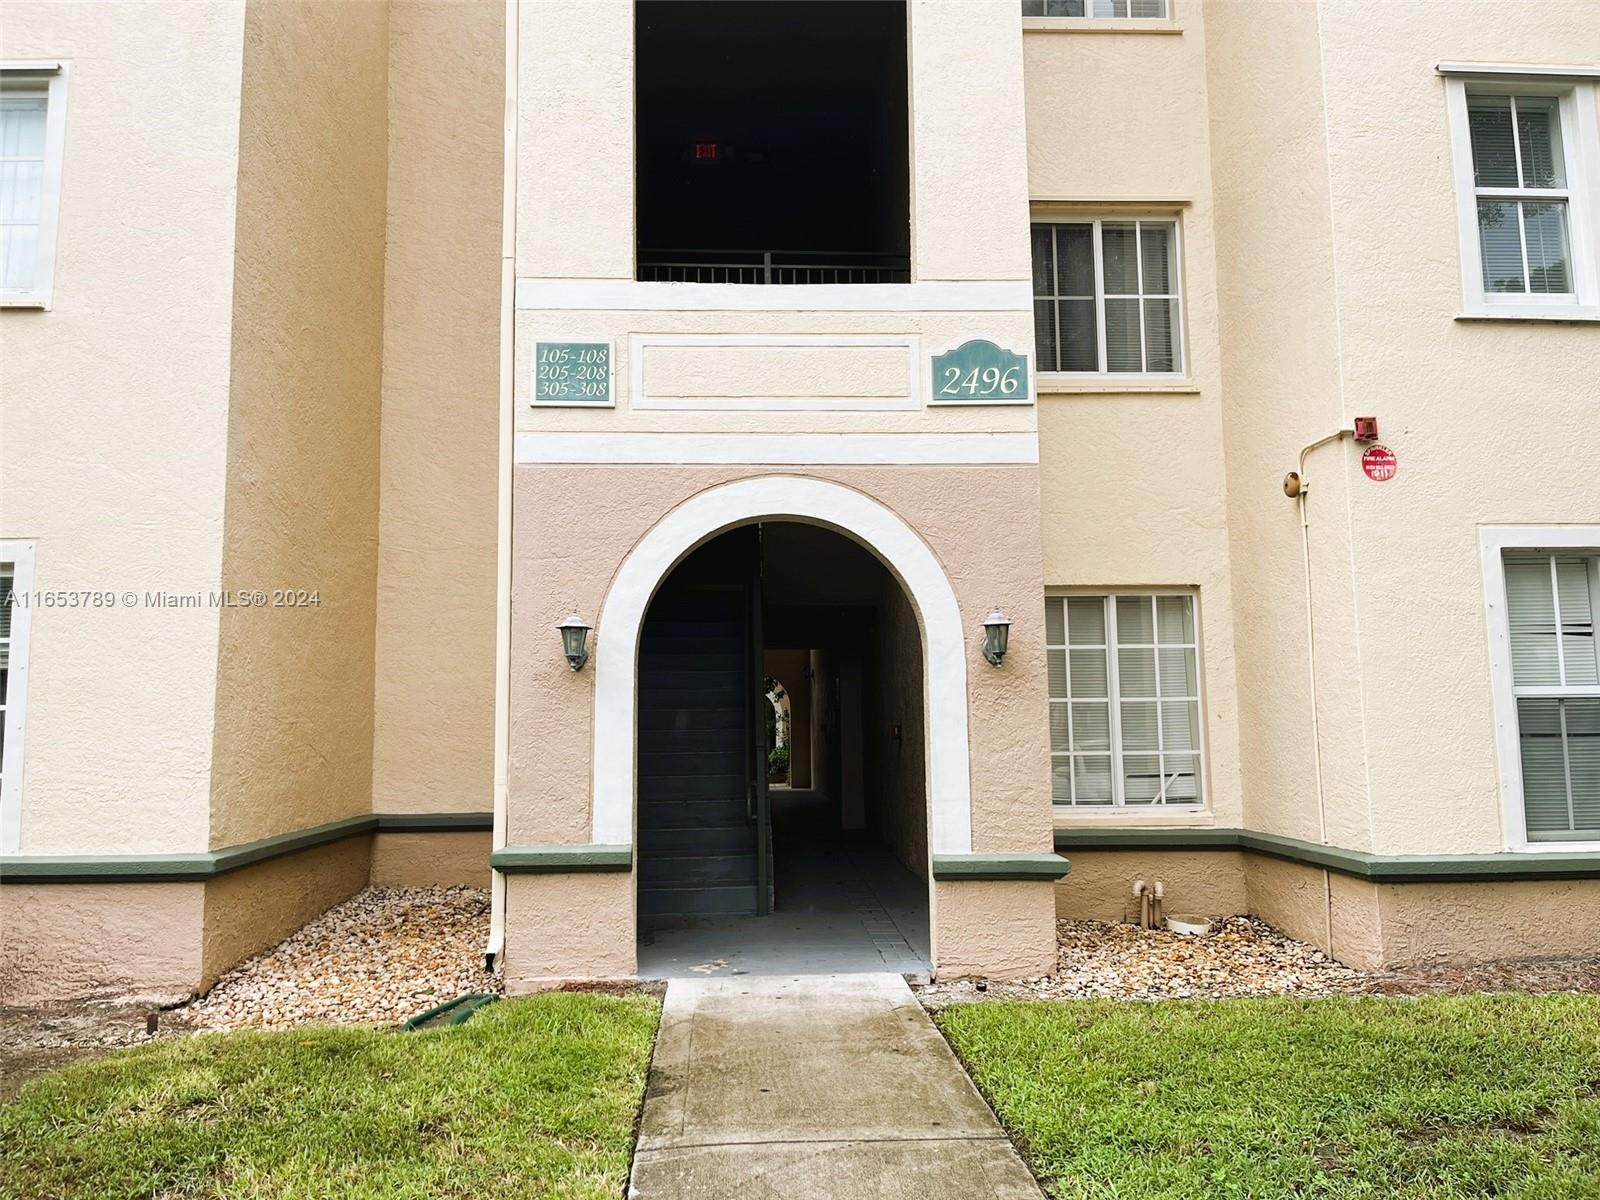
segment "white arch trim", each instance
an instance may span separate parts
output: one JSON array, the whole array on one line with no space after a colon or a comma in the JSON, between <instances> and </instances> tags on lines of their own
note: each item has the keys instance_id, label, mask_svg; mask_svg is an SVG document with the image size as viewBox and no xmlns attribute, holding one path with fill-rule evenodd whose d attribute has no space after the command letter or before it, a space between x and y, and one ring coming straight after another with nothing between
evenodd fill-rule
<instances>
[{"instance_id":1,"label":"white arch trim","mask_svg":"<svg viewBox=\"0 0 1600 1200\"><path fill-rule=\"evenodd\" d=\"M639 639L645 612L660 583L691 550L722 531L758 520L797 520L833 528L872 550L900 581L918 615L923 633L926 731L932 853L971 853L971 812L965 643L956 595L936 558L918 535L887 507L845 486L816 479L770 476L733 482L699 494L664 516L629 553L610 588L598 623L594 647L595 693L593 842L607 846L633 841L636 759L635 706Z\"/></svg>"}]
</instances>

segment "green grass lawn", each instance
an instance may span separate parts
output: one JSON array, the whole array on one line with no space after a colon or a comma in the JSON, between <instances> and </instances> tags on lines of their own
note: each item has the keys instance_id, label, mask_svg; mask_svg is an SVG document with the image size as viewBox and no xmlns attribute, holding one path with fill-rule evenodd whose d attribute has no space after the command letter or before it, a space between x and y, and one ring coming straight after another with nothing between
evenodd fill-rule
<instances>
[{"instance_id":1,"label":"green grass lawn","mask_svg":"<svg viewBox=\"0 0 1600 1200\"><path fill-rule=\"evenodd\" d=\"M1062 1198L1314 1197L1449 1200L1465 1197L1600 1198L1600 995L1245 1000L1148 1003L1082 1001L954 1005L935 1018L1048 1190Z\"/></svg>"},{"instance_id":2,"label":"green grass lawn","mask_svg":"<svg viewBox=\"0 0 1600 1200\"><path fill-rule=\"evenodd\" d=\"M42 1200L238 1198L561 1198L621 1197L660 1006L649 996L554 993L490 1005L462 1027L404 1034L352 1028L207 1035L149 1045L40 1077L0 1110L0 1196Z\"/></svg>"}]
</instances>

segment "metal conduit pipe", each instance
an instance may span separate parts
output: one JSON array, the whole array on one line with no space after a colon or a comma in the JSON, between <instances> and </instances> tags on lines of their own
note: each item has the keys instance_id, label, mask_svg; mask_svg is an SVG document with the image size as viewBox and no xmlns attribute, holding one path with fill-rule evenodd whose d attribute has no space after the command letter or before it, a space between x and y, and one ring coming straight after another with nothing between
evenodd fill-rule
<instances>
[{"instance_id":1,"label":"metal conduit pipe","mask_svg":"<svg viewBox=\"0 0 1600 1200\"><path fill-rule=\"evenodd\" d=\"M499 414L496 595L495 719L492 848L498 850L507 845L508 760L510 737L510 639L513 451L514 443L514 376L516 201L518 129L517 120L519 53L519 0L506 0L500 331L499 356ZM506 880L502 872L492 869L490 929L484 952L486 970L492 971L503 954L505 938Z\"/></svg>"},{"instance_id":2,"label":"metal conduit pipe","mask_svg":"<svg viewBox=\"0 0 1600 1200\"><path fill-rule=\"evenodd\" d=\"M1320 737L1320 718L1318 702L1312 570L1309 540L1308 481L1305 477L1307 456L1318 448L1355 436L1352 429L1343 429L1316 440L1302 448L1298 457L1298 471L1285 476L1284 493L1296 501L1300 517L1304 581L1304 598L1307 628L1307 656L1314 781L1317 809L1319 842L1326 846L1328 842ZM1331 873L1324 867L1324 950L1332 957Z\"/></svg>"}]
</instances>

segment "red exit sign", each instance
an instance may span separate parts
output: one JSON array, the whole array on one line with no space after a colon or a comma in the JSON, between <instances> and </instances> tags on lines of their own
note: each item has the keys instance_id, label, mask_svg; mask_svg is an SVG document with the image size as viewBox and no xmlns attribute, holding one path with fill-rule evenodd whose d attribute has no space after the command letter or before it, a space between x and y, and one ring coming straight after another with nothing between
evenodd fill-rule
<instances>
[{"instance_id":1,"label":"red exit sign","mask_svg":"<svg viewBox=\"0 0 1600 1200\"><path fill-rule=\"evenodd\" d=\"M719 157L719 142L696 142L693 147L693 158L697 161L716 161Z\"/></svg>"}]
</instances>

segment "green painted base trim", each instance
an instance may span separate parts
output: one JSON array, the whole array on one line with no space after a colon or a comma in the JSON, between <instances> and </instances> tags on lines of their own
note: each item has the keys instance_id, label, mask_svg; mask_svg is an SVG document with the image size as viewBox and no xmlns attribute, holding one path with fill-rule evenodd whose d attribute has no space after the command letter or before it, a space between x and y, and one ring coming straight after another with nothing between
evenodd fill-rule
<instances>
[{"instance_id":1,"label":"green painted base trim","mask_svg":"<svg viewBox=\"0 0 1600 1200\"><path fill-rule=\"evenodd\" d=\"M0 856L0 884L152 882L201 882L247 866L373 832L449 832L492 829L491 813L460 813L363 815L207 852L187 854L61 856Z\"/></svg>"},{"instance_id":2,"label":"green painted base trim","mask_svg":"<svg viewBox=\"0 0 1600 1200\"><path fill-rule=\"evenodd\" d=\"M600 872L624 872L632 869L632 847L626 844L616 845L588 844L584 845L537 845L509 846L491 853L489 861L491 867L508 874Z\"/></svg>"},{"instance_id":3,"label":"green painted base trim","mask_svg":"<svg viewBox=\"0 0 1600 1200\"><path fill-rule=\"evenodd\" d=\"M475 812L423 813L398 813L376 814L377 832L432 832L493 831L493 812Z\"/></svg>"},{"instance_id":4,"label":"green painted base trim","mask_svg":"<svg viewBox=\"0 0 1600 1200\"><path fill-rule=\"evenodd\" d=\"M1071 865L1066 858L1054 853L974 853L970 854L934 854L933 859L933 875L936 880L1055 880L1069 873Z\"/></svg>"},{"instance_id":5,"label":"green painted base trim","mask_svg":"<svg viewBox=\"0 0 1600 1200\"><path fill-rule=\"evenodd\" d=\"M1382 855L1350 850L1277 835L1238 829L1078 829L1057 827L1054 844L1061 850L1123 849L1160 850L1243 850L1326 869L1376 882L1394 883L1582 879L1600 879L1600 853L1512 853L1469 855Z\"/></svg>"}]
</instances>

